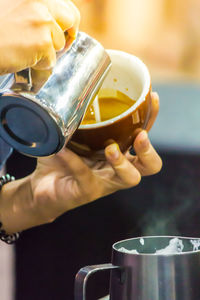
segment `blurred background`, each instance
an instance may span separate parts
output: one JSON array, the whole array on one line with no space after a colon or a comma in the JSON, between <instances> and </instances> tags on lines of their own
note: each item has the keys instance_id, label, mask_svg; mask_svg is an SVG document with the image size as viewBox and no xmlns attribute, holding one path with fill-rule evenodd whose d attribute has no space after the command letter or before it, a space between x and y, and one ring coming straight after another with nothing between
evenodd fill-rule
<instances>
[{"instance_id":1,"label":"blurred background","mask_svg":"<svg viewBox=\"0 0 200 300\"><path fill-rule=\"evenodd\" d=\"M199 133L200 123L200 91L199 87L200 79L200 0L153 0L74 0L81 13L81 21L80 30L84 31L101 42L106 49L116 49L128 52L137 56L142 59L149 69L152 80L152 89L157 91L160 96L160 112L156 122L150 133L151 139L154 145L159 150L166 151L198 152L200 148L200 137Z\"/></svg>"},{"instance_id":2,"label":"blurred background","mask_svg":"<svg viewBox=\"0 0 200 300\"><path fill-rule=\"evenodd\" d=\"M22 233L21 237L15 246L15 291L12 298L1 297L2 300L53 300L60 299L73 300L73 295L75 274L82 266L110 262L112 244L122 239L145 235L180 235L200 237L200 86L200 0L74 0L81 13L81 29L101 42L105 48L119 49L133 54L141 58L148 67L152 77L152 86L160 95L160 111L156 121L149 134L151 141L163 160L163 168L159 174L143 178L139 186L126 190L121 191L69 212L59 218L53 223L28 230ZM15 151L8 162L7 168L8 172L18 178L25 176L34 170L37 161L29 157L25 157ZM94 300L108 294L108 275L104 274L88 283L88 300ZM9 285L8 291L12 290Z\"/></svg>"},{"instance_id":3,"label":"blurred background","mask_svg":"<svg viewBox=\"0 0 200 300\"><path fill-rule=\"evenodd\" d=\"M196 81L200 80L200 0L102 0L74 0L74 2L79 8L81 12L81 29L94 37L102 43L105 48L111 48L118 49L132 53L140 57L149 66L153 79L158 80L191 79Z\"/></svg>"}]
</instances>

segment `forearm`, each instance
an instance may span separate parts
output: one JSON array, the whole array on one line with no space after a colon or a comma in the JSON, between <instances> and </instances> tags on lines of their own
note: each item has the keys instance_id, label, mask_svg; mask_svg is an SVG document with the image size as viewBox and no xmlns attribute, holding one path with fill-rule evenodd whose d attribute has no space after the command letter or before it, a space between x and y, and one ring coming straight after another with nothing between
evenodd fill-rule
<instances>
[{"instance_id":1,"label":"forearm","mask_svg":"<svg viewBox=\"0 0 200 300\"><path fill-rule=\"evenodd\" d=\"M24 230L34 226L38 225L39 221L37 219L37 215L33 209L31 209L33 200L32 197L31 180L31 176L24 177L25 178L7 183L2 188L0 192L0 221L2 222L4 230L8 233L12 233Z\"/></svg>"}]
</instances>

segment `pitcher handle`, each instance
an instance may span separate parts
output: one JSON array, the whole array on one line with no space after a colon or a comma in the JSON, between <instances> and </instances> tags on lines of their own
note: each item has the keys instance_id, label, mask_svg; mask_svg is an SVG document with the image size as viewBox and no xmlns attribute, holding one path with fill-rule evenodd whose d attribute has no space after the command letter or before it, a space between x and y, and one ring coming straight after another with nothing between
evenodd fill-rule
<instances>
[{"instance_id":1,"label":"pitcher handle","mask_svg":"<svg viewBox=\"0 0 200 300\"><path fill-rule=\"evenodd\" d=\"M17 90L30 91L32 87L32 83L31 70L32 69L28 68L21 71L14 73L15 81L12 87L12 90L17 91Z\"/></svg>"},{"instance_id":2,"label":"pitcher handle","mask_svg":"<svg viewBox=\"0 0 200 300\"><path fill-rule=\"evenodd\" d=\"M95 265L83 267L84 268L80 269L76 276L75 281L75 300L86 300L86 287L88 279L90 276L99 271L102 271L114 269L119 269L120 267L112 265L113 264L101 264L99 265Z\"/></svg>"}]
</instances>

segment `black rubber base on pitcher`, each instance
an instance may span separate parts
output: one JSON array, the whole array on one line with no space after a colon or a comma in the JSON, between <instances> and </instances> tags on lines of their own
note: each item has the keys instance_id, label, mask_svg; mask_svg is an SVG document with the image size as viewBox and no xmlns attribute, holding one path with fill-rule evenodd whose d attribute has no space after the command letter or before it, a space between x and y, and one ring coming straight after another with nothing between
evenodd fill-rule
<instances>
[{"instance_id":1,"label":"black rubber base on pitcher","mask_svg":"<svg viewBox=\"0 0 200 300\"><path fill-rule=\"evenodd\" d=\"M52 154L56 152L63 146L64 142L62 139L61 133L57 125L50 115L42 107L32 100L26 99L20 96L14 96L5 95L0 98L0 136L9 144L18 151L24 154L29 155L34 157L41 156L47 156Z\"/></svg>"}]
</instances>

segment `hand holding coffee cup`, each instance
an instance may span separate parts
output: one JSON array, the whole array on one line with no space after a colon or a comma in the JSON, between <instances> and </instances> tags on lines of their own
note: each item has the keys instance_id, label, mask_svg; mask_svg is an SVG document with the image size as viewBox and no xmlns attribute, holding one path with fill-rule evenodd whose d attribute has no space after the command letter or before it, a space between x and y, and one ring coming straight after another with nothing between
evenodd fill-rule
<instances>
[{"instance_id":1,"label":"hand holding coffee cup","mask_svg":"<svg viewBox=\"0 0 200 300\"><path fill-rule=\"evenodd\" d=\"M72 150L81 155L98 158L103 158L105 147L115 141L119 146L121 151L124 152L131 146L138 132L142 129L150 130L158 111L158 104L153 110L151 92L151 81L149 71L143 62L138 58L130 54L121 51L113 50L107 50L112 62L111 70L105 80L97 96L87 110L80 126L73 136L69 146Z\"/></svg>"}]
</instances>

